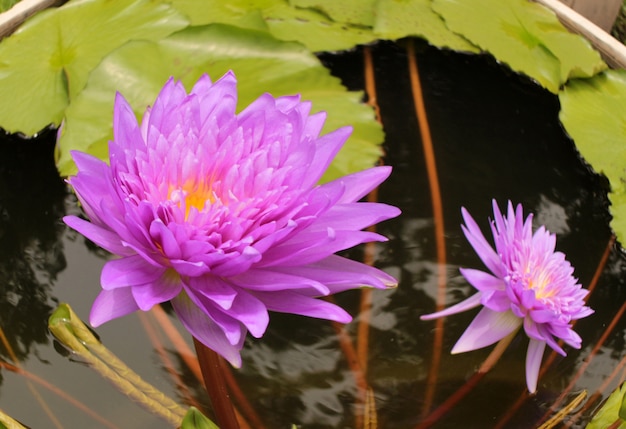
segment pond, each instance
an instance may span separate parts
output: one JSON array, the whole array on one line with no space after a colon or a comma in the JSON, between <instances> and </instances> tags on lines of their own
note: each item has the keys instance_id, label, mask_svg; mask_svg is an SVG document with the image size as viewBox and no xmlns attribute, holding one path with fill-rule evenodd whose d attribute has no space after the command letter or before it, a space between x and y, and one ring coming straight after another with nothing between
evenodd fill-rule
<instances>
[{"instance_id":1,"label":"pond","mask_svg":"<svg viewBox=\"0 0 626 429\"><path fill-rule=\"evenodd\" d=\"M402 216L376 226L390 241L356 248L346 254L357 260L369 260L401 281L395 290L367 292L349 291L333 297L356 318L343 328L324 321L273 313L268 331L261 339L248 338L244 348L242 369L227 369L236 408L253 428L396 428L534 428L585 390L592 399L564 419L570 427L583 428L598 405L619 383L623 362L626 319L620 317L626 299L624 254L609 230L608 182L588 168L559 124L559 98L523 77L511 72L488 56L461 54L433 48L418 40L404 40L336 54L322 54L321 59L351 89L367 89L367 72L374 72L375 98L386 134L384 163L393 167L393 174L377 191L377 200L401 207ZM59 302L68 302L85 321L99 289L100 270L110 256L64 226L62 216L81 213L75 199L56 171L53 158L55 133L52 129L31 140L2 136L0 164L0 326L6 339L1 341L0 408L31 428L144 428L171 427L122 395L83 362L55 343L47 328L47 318ZM485 231L493 198L503 207L508 199L535 214L535 226L544 225L558 236L557 249L566 254L583 286L593 289L587 302L596 312L575 325L584 342L580 351L568 347L566 358L546 350L537 395L527 394L524 372L527 338L519 333L488 374L477 373L493 347L451 356L450 350L478 310L444 318L443 323L419 320L421 315L433 312L439 299L448 307L475 292L458 271L459 267L484 268L461 231L461 207L466 207ZM192 340L173 316L162 319L171 309L164 307L165 312L136 313L108 323L96 329L103 343L145 379L183 404L195 404L212 416L209 400L194 370ZM422 93L427 122L418 119L419 89ZM168 325L178 330L185 343L175 343Z\"/></svg>"}]
</instances>

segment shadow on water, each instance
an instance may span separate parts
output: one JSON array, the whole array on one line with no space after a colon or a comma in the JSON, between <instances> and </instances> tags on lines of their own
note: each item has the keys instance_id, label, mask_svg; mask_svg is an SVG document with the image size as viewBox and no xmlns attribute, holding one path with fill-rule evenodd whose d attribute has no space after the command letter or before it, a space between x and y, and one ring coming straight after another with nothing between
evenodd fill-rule
<instances>
[{"instance_id":1,"label":"shadow on water","mask_svg":"<svg viewBox=\"0 0 626 429\"><path fill-rule=\"evenodd\" d=\"M557 249L566 253L583 285L589 285L611 238L606 181L588 168L558 122L558 98L494 62L492 57L443 52L418 43L416 54L433 143L441 193L447 264L446 305L453 304L475 292L458 273L458 267L484 268L462 234L460 207L465 205L486 232L493 197L503 206L509 199L536 214L535 221L558 235ZM378 101L386 134L384 162L394 168L391 178L380 187L378 200L399 206L404 214L377 227L390 241L375 246L376 264L400 279L397 290L374 291L369 334L367 381L373 392L379 428L415 428L423 418L426 384L433 365L433 322L421 322L419 317L434 310L438 271L432 203L422 143L411 90L405 44L380 43L371 47ZM52 285L65 264L62 217L66 210L77 211L53 165L54 133L47 132L34 142L3 136L0 151L0 325L19 358L24 360L36 345L49 343L46 322L55 300ZM307 429L354 427L354 414L360 412L354 378L333 327L326 322L291 315L273 314L268 332L261 340L247 339L242 370L233 371L240 386L267 428L290 428L293 423ZM618 323L583 376L575 375L626 298L624 254L615 246L589 302L596 313L575 326L584 341L582 350L567 349L567 357L556 359L540 382L538 394L524 399L520 406L510 411L525 390L524 361L528 339L519 334L490 373L433 426L439 428L491 428L509 412L508 428L534 428L565 387L574 379L573 394L583 389L593 392L616 366L624 352L625 321ZM441 358L431 411L459 390L489 353L490 348L453 356L448 353L476 312L469 312L445 318ZM363 90L363 48L345 53L321 55L321 59L351 89ZM136 340L126 330L137 321L129 317L98 329L115 329L120 341L132 346ZM358 320L359 291L349 291L335 297ZM153 349L139 351L138 361L149 362L160 372L167 372L151 359ZM363 259L363 247L346 252L355 259ZM86 280L67 278L69 291ZM97 293L97 277L86 281L93 286L91 297ZM104 254L89 261L97 270ZM345 327L355 341L355 322ZM68 266L78 257L66 250ZM8 360L7 349L0 344L0 354ZM573 425L583 428L584 418ZM617 379L602 395L615 387Z\"/></svg>"}]
</instances>

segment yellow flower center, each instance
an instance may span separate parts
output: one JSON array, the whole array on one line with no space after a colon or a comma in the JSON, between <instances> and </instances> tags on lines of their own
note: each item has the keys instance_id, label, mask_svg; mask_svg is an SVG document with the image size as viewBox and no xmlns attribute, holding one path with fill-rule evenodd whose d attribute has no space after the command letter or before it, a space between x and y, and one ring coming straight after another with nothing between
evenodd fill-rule
<instances>
[{"instance_id":1,"label":"yellow flower center","mask_svg":"<svg viewBox=\"0 0 626 429\"><path fill-rule=\"evenodd\" d=\"M172 185L168 192L168 199L177 203L179 206L184 203L185 209L185 219L187 219L192 206L201 212L204 209L207 202L211 203L215 203L215 196L209 183L203 182L198 183L196 180L189 180L181 187L174 188Z\"/></svg>"}]
</instances>

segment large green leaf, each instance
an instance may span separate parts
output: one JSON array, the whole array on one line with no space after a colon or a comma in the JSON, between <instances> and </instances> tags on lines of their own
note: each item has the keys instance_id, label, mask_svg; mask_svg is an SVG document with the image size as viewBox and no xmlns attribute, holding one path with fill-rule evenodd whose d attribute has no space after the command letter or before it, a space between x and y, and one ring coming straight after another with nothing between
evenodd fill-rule
<instances>
[{"instance_id":1,"label":"large green leaf","mask_svg":"<svg viewBox=\"0 0 626 429\"><path fill-rule=\"evenodd\" d=\"M195 0L170 0L173 6L190 17L193 26L216 23L222 23L250 29L267 30L276 38L286 41L296 41L302 43L314 52L343 50L352 48L356 45L371 42L376 39L370 28L341 21L335 21L321 11L306 7L295 7L289 4L287 0L233 0L228 2L221 0L208 0L200 2Z\"/></svg>"},{"instance_id":2,"label":"large green leaf","mask_svg":"<svg viewBox=\"0 0 626 429\"><path fill-rule=\"evenodd\" d=\"M626 108L626 71L609 70L590 79L578 79L570 81L559 95L561 106L560 119L565 128L574 141L581 154L595 170L606 175L610 182L613 219L611 225L623 246L626 244Z\"/></svg>"},{"instance_id":3,"label":"large green leaf","mask_svg":"<svg viewBox=\"0 0 626 429\"><path fill-rule=\"evenodd\" d=\"M467 40L449 30L441 17L431 9L431 0L380 0L377 4L374 31L377 36L384 39L397 39L408 36L416 36L424 38L432 45L462 51L477 52L477 48Z\"/></svg>"},{"instance_id":4,"label":"large green leaf","mask_svg":"<svg viewBox=\"0 0 626 429\"><path fill-rule=\"evenodd\" d=\"M262 15L261 10L268 8L277 4L281 4L286 0L231 0L227 1L219 0L164 0L178 10L185 14L190 20L190 24L196 26L215 23L227 24L245 28L260 30L267 30L268 28Z\"/></svg>"},{"instance_id":5,"label":"large green leaf","mask_svg":"<svg viewBox=\"0 0 626 429\"><path fill-rule=\"evenodd\" d=\"M182 14L165 4L159 4L146 0L118 0L114 1L98 0L82 0L69 3L58 9L49 9L35 16L20 27L16 33L0 42L0 85L3 91L0 103L0 127L11 132L19 131L29 135L33 134L50 124L59 125L68 101L82 89L90 72L106 54L133 38L152 40L159 39L186 26L188 21Z\"/></svg>"},{"instance_id":6,"label":"large green leaf","mask_svg":"<svg viewBox=\"0 0 626 429\"><path fill-rule=\"evenodd\" d=\"M432 5L434 10L442 16L450 29L466 38L479 47L491 53L499 60L506 63L514 70L526 74L554 93L558 92L560 86L570 77L589 77L606 68L599 55L584 38L570 33L563 27L552 12L541 5L525 0L433 0Z\"/></svg>"},{"instance_id":7,"label":"large green leaf","mask_svg":"<svg viewBox=\"0 0 626 429\"><path fill-rule=\"evenodd\" d=\"M342 22L335 22L320 12L309 8L302 9L292 7L287 4L283 3L261 11L273 36L281 40L296 41L302 43L314 52L343 50L352 48L356 45L369 43L377 39L371 28Z\"/></svg>"},{"instance_id":8,"label":"large green leaf","mask_svg":"<svg viewBox=\"0 0 626 429\"><path fill-rule=\"evenodd\" d=\"M341 22L373 27L376 18L374 9L375 5L379 0L343 0L339 1L335 0L289 0L290 4L298 8L311 8L322 12L335 22Z\"/></svg>"},{"instance_id":9,"label":"large green leaf","mask_svg":"<svg viewBox=\"0 0 626 429\"><path fill-rule=\"evenodd\" d=\"M76 171L69 155L70 150L77 149L91 153L103 159L107 159L107 142L112 137L111 126L114 95L117 90L123 94L139 115L151 103L166 80L173 75L189 88L202 73L208 73L213 78L217 78L232 68L238 77L239 107L247 105L265 91L275 96L301 93L303 99L313 101L313 111L325 110L328 114L325 132L347 125L354 126L354 132L324 177L327 180L372 166L381 154L378 144L383 140L382 127L375 121L372 109L361 102L362 93L347 91L311 53L299 44L278 41L266 33L218 24L187 28L158 42L138 41L130 42L106 57L92 73L87 85L81 94L73 100L67 110L66 120L58 145L58 166L62 175L70 175Z\"/></svg>"}]
</instances>

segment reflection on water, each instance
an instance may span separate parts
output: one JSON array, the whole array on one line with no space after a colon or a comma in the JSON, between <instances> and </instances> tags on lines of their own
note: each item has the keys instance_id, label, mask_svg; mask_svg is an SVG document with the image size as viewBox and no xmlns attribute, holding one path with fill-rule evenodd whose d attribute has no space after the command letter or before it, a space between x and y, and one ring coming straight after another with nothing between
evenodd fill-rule
<instances>
[{"instance_id":1,"label":"reflection on water","mask_svg":"<svg viewBox=\"0 0 626 429\"><path fill-rule=\"evenodd\" d=\"M25 359L33 349L33 344L48 344L47 319L55 305L49 296L51 286L58 274L66 265L60 238L64 230L60 222L65 210L66 186L59 177L53 162L55 132L48 131L36 139L25 141L5 135L0 136L0 324L13 352L7 350L6 344L0 344L0 355L9 361L13 360L12 353L20 360Z\"/></svg>"},{"instance_id":2,"label":"reflection on water","mask_svg":"<svg viewBox=\"0 0 626 429\"><path fill-rule=\"evenodd\" d=\"M475 292L458 273L458 267L484 268L462 234L460 208L465 205L484 230L491 212L491 199L518 202L558 236L557 248L566 253L583 285L590 283L611 238L605 181L588 169L559 125L557 98L484 57L442 52L420 44L417 57L441 187L446 253L446 297L448 306ZM385 42L372 48L378 100L386 133L386 163L395 167L392 176L380 189L378 199L399 206L404 214L377 227L390 241L374 245L375 264L401 279L396 290L373 292L370 312L359 315L360 292L350 291L335 297L356 319L345 328L355 346L359 320L369 321L366 379L373 392L378 428L414 428L430 412L455 394L475 372L492 348L451 356L449 350L476 313L469 312L446 318L431 410L423 410L436 353L433 349L434 322L419 321L420 314L433 312L439 277L431 196L419 128L414 112L405 47ZM45 323L56 296L72 305L84 319L98 290L99 270L107 256L66 232L60 220L65 211L75 209L52 165L53 133L47 133L38 142L2 141L0 164L0 325L22 360L35 350L44 364L31 369L86 402L88 406L123 427L167 427L149 418L86 369L58 356L49 343ZM233 371L240 388L266 428L290 428L292 423L306 429L354 427L356 415L365 413L354 371L334 326L326 322L290 315L273 314L267 334L260 340L249 338L243 351L243 369ZM592 351L626 298L624 254L614 247L588 304L597 312L575 326L584 341L582 350L567 349L568 357L558 357L540 380L538 395L525 398L524 359L528 340L521 334L514 340L493 370L434 424L438 428L534 427L570 382L575 380L566 400L585 388L594 393L612 372L624 354L625 321L619 322L597 354ZM106 344L149 380L182 401L188 401L180 384L170 379L169 370L179 375L201 406L209 406L182 354L171 347L165 347L173 368L166 368L137 317L129 316L97 329ZM321 57L353 89L364 89L362 50ZM55 404L65 428L106 427L72 407ZM5 410L35 427L49 427L48 418L40 409L26 411L11 401ZM354 259L363 259L363 247L347 252ZM602 388L604 396L620 382L617 378ZM586 361L592 362L582 375L576 374ZM10 360L4 347L0 346L3 359ZM10 386L19 392L16 380ZM584 419L573 426L584 427Z\"/></svg>"}]
</instances>

